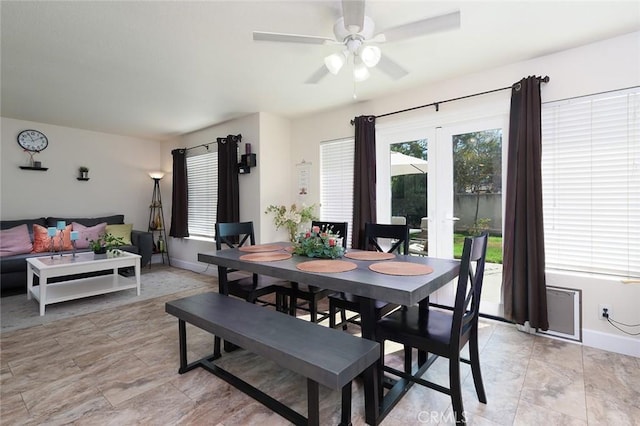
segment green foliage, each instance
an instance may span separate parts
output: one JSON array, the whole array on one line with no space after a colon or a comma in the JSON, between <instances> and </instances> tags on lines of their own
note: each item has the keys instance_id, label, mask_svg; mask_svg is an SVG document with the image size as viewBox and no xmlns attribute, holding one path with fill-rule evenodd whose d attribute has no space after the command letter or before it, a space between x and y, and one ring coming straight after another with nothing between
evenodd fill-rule
<instances>
[{"instance_id":1,"label":"green foliage","mask_svg":"<svg viewBox=\"0 0 640 426\"><path fill-rule=\"evenodd\" d=\"M277 230L283 227L288 230L290 241L292 242L296 241L299 224L310 222L317 219L316 215L314 214L315 204L298 208L297 204L292 204L288 210L286 206L282 205L269 205L264 214L275 213L274 224Z\"/></svg>"},{"instance_id":2,"label":"green foliage","mask_svg":"<svg viewBox=\"0 0 640 426\"><path fill-rule=\"evenodd\" d=\"M492 219L488 218L481 218L476 220L476 221L468 230L469 235L475 236L479 236L480 235L484 232L489 230L489 225Z\"/></svg>"},{"instance_id":3,"label":"green foliage","mask_svg":"<svg viewBox=\"0 0 640 426\"><path fill-rule=\"evenodd\" d=\"M117 237L109 233L105 233L100 235L97 240L89 240L89 248L95 252L98 252L105 248L109 252L115 252L120 246L124 245L124 241L122 237Z\"/></svg>"},{"instance_id":4,"label":"green foliage","mask_svg":"<svg viewBox=\"0 0 640 426\"><path fill-rule=\"evenodd\" d=\"M316 226L312 230L304 234L299 235L293 246L293 254L302 255L313 258L329 258L333 259L342 257L344 253L339 234L333 234L331 227L320 229Z\"/></svg>"}]
</instances>

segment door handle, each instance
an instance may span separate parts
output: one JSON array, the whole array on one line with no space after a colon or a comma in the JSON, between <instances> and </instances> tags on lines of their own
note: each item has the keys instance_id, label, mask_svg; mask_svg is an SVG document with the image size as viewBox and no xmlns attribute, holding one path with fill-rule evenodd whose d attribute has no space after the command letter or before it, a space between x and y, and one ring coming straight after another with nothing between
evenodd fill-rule
<instances>
[{"instance_id":1,"label":"door handle","mask_svg":"<svg viewBox=\"0 0 640 426\"><path fill-rule=\"evenodd\" d=\"M450 216L446 218L443 220L456 221L460 220L460 218L458 217Z\"/></svg>"}]
</instances>

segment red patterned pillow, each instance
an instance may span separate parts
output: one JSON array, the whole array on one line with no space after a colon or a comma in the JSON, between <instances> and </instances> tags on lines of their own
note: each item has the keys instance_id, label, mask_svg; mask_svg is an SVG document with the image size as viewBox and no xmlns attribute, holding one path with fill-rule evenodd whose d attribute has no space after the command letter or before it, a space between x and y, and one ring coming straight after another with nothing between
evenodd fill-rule
<instances>
[{"instance_id":1,"label":"red patterned pillow","mask_svg":"<svg viewBox=\"0 0 640 426\"><path fill-rule=\"evenodd\" d=\"M106 232L106 228L107 224L106 222L98 224L94 226L88 227L76 222L72 222L72 227L73 231L78 231L79 235L75 245L79 249L84 249L89 248L89 240L96 240Z\"/></svg>"},{"instance_id":2,"label":"red patterned pillow","mask_svg":"<svg viewBox=\"0 0 640 426\"><path fill-rule=\"evenodd\" d=\"M35 224L33 226L33 235L34 239L33 244L33 252L40 253L50 251L51 243L51 239L48 235L48 228ZM63 251L72 250L72 246L70 238L70 233L73 225L67 225L64 230L63 237ZM54 251L60 251L60 231L56 229L56 235L54 238Z\"/></svg>"},{"instance_id":3,"label":"red patterned pillow","mask_svg":"<svg viewBox=\"0 0 640 426\"><path fill-rule=\"evenodd\" d=\"M29 253L32 251L32 245L27 226L26 223L12 228L4 230L0 230L0 257Z\"/></svg>"}]
</instances>

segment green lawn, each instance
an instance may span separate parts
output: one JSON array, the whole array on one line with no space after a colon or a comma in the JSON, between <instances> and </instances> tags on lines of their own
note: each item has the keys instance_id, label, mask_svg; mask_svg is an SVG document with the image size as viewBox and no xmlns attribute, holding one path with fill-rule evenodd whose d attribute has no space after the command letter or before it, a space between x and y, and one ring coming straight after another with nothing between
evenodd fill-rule
<instances>
[{"instance_id":1,"label":"green lawn","mask_svg":"<svg viewBox=\"0 0 640 426\"><path fill-rule=\"evenodd\" d=\"M502 264L502 236L489 236L486 259L486 263L495 263ZM455 233L454 236L454 257L457 259L461 258L462 252L463 243L465 236L464 234L459 234Z\"/></svg>"}]
</instances>

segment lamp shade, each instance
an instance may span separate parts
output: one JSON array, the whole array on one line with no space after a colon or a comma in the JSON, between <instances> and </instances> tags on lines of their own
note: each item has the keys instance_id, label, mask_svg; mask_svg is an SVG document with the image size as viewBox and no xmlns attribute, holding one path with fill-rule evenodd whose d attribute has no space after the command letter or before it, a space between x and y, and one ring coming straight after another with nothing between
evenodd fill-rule
<instances>
[{"instance_id":1,"label":"lamp shade","mask_svg":"<svg viewBox=\"0 0 640 426\"><path fill-rule=\"evenodd\" d=\"M165 173L163 172L149 172L149 176L153 179L161 179L163 178Z\"/></svg>"},{"instance_id":2,"label":"lamp shade","mask_svg":"<svg viewBox=\"0 0 640 426\"><path fill-rule=\"evenodd\" d=\"M363 63L368 67L373 67L377 65L381 58L381 49L376 46L365 46L362 50L360 54Z\"/></svg>"},{"instance_id":3,"label":"lamp shade","mask_svg":"<svg viewBox=\"0 0 640 426\"><path fill-rule=\"evenodd\" d=\"M368 79L370 75L370 73L368 69L365 64L361 61L360 61L355 60L354 63L353 75L356 82L360 82L364 81Z\"/></svg>"},{"instance_id":4,"label":"lamp shade","mask_svg":"<svg viewBox=\"0 0 640 426\"><path fill-rule=\"evenodd\" d=\"M324 63L327 68L333 75L337 75L340 70L346 62L346 56L344 52L335 53L324 58Z\"/></svg>"}]
</instances>

